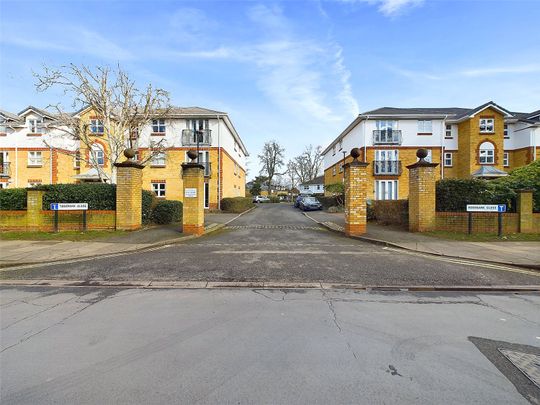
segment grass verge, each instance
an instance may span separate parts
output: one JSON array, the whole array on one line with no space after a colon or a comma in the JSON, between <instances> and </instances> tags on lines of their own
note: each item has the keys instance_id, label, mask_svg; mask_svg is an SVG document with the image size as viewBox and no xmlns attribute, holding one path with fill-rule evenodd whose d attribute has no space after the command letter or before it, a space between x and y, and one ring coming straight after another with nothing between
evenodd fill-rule
<instances>
[{"instance_id":1,"label":"grass verge","mask_svg":"<svg viewBox=\"0 0 540 405\"><path fill-rule=\"evenodd\" d=\"M532 241L540 241L540 233L527 234L523 233L507 234L500 237L494 234L479 233L470 235L463 233L458 233L443 231L435 231L423 233L423 235L430 236L442 239L465 241L490 242L496 242L506 241L510 242L515 241L521 241L525 242Z\"/></svg>"}]
</instances>

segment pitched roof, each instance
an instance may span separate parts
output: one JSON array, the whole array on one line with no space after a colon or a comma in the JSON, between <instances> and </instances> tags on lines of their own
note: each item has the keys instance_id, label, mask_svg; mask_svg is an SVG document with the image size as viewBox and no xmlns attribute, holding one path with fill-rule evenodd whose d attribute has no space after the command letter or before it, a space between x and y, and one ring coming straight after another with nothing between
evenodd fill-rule
<instances>
[{"instance_id":1,"label":"pitched roof","mask_svg":"<svg viewBox=\"0 0 540 405\"><path fill-rule=\"evenodd\" d=\"M0 109L0 115L1 115L10 120L18 121L22 118L16 114L3 110Z\"/></svg>"},{"instance_id":2,"label":"pitched roof","mask_svg":"<svg viewBox=\"0 0 540 405\"><path fill-rule=\"evenodd\" d=\"M171 107L169 114L174 115L195 115L193 116L202 115L218 115L216 114L225 115L228 113L215 110L194 106L192 107Z\"/></svg>"},{"instance_id":3,"label":"pitched roof","mask_svg":"<svg viewBox=\"0 0 540 405\"><path fill-rule=\"evenodd\" d=\"M309 181L303 183L300 185L309 185L324 184L324 175L323 175L316 177Z\"/></svg>"},{"instance_id":4,"label":"pitched roof","mask_svg":"<svg viewBox=\"0 0 540 405\"><path fill-rule=\"evenodd\" d=\"M472 176L475 177L487 178L492 177L501 177L506 176L509 174L507 172L503 171L492 166L481 166L479 169L472 173Z\"/></svg>"},{"instance_id":5,"label":"pitched roof","mask_svg":"<svg viewBox=\"0 0 540 405\"><path fill-rule=\"evenodd\" d=\"M30 105L24 109L17 114L22 117L24 113L25 113L30 110L32 110L37 113L43 116L44 116L52 118L56 117L51 113L50 112L43 109L38 108L31 105Z\"/></svg>"},{"instance_id":6,"label":"pitched roof","mask_svg":"<svg viewBox=\"0 0 540 405\"><path fill-rule=\"evenodd\" d=\"M445 108L406 108L386 107L382 107L377 109L365 112L361 114L362 116L373 115L443 115L456 115L466 113L472 109L466 108L459 108L455 107Z\"/></svg>"}]
</instances>

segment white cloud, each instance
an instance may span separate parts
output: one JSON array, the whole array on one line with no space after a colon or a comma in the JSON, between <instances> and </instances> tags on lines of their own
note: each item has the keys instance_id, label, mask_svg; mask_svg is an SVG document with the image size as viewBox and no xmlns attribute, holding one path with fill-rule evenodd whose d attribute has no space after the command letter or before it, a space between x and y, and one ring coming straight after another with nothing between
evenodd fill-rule
<instances>
[{"instance_id":1,"label":"white cloud","mask_svg":"<svg viewBox=\"0 0 540 405\"><path fill-rule=\"evenodd\" d=\"M340 0L341 2L350 3L356 3L360 2L378 5L378 10L383 14L389 17L395 16L401 13L406 9L417 6L423 4L425 0Z\"/></svg>"},{"instance_id":2,"label":"white cloud","mask_svg":"<svg viewBox=\"0 0 540 405\"><path fill-rule=\"evenodd\" d=\"M527 65L504 66L484 68L476 68L463 70L459 72L460 75L465 76L473 77L488 76L506 74L533 73L540 73L540 64L525 64Z\"/></svg>"}]
</instances>

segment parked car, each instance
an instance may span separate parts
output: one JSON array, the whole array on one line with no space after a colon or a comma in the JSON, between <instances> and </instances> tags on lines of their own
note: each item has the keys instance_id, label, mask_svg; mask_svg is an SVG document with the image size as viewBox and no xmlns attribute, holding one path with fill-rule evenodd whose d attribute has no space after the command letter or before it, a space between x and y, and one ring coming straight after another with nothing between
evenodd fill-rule
<instances>
[{"instance_id":1,"label":"parked car","mask_svg":"<svg viewBox=\"0 0 540 405\"><path fill-rule=\"evenodd\" d=\"M305 197L303 198L302 198L299 204L299 208L304 211L318 210L322 210L322 204L314 197Z\"/></svg>"},{"instance_id":2,"label":"parked car","mask_svg":"<svg viewBox=\"0 0 540 405\"><path fill-rule=\"evenodd\" d=\"M306 195L300 195L298 196L297 196L294 202L294 206L295 208L299 208L300 207L300 203L302 199L306 197Z\"/></svg>"},{"instance_id":3,"label":"parked car","mask_svg":"<svg viewBox=\"0 0 540 405\"><path fill-rule=\"evenodd\" d=\"M253 198L253 203L265 203L270 202L270 199L268 197L259 195Z\"/></svg>"}]
</instances>

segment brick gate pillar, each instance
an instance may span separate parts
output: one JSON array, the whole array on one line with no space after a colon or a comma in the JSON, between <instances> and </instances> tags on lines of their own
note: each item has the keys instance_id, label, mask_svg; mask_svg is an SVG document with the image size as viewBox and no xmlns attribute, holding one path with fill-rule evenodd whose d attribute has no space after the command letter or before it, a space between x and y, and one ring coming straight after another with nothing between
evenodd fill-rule
<instances>
[{"instance_id":1,"label":"brick gate pillar","mask_svg":"<svg viewBox=\"0 0 540 405\"><path fill-rule=\"evenodd\" d=\"M44 222L42 210L43 198L45 192L43 190L39 190L28 188L27 191L27 202L26 229L29 231L39 231L43 226Z\"/></svg>"},{"instance_id":2,"label":"brick gate pillar","mask_svg":"<svg viewBox=\"0 0 540 405\"><path fill-rule=\"evenodd\" d=\"M188 155L192 162L182 163L183 195L183 233L200 236L204 233L204 166L195 162L198 153L189 150Z\"/></svg>"},{"instance_id":3,"label":"brick gate pillar","mask_svg":"<svg viewBox=\"0 0 540 405\"><path fill-rule=\"evenodd\" d=\"M519 233L534 233L533 212L533 190L525 189L518 191L517 209L519 216Z\"/></svg>"},{"instance_id":4,"label":"brick gate pillar","mask_svg":"<svg viewBox=\"0 0 540 405\"><path fill-rule=\"evenodd\" d=\"M435 229L435 221L436 217L435 212L435 203L436 199L435 188L435 169L439 163L431 163L424 160L427 156L429 152L425 149L418 149L416 154L420 161L406 167L409 169L409 232L423 232Z\"/></svg>"},{"instance_id":5,"label":"brick gate pillar","mask_svg":"<svg viewBox=\"0 0 540 405\"><path fill-rule=\"evenodd\" d=\"M357 160L360 155L358 148L352 148L351 153L353 161L344 165L345 212L345 232L347 236L357 236L366 233L367 215L367 173L366 168L369 164L365 162L360 162Z\"/></svg>"},{"instance_id":6,"label":"brick gate pillar","mask_svg":"<svg viewBox=\"0 0 540 405\"><path fill-rule=\"evenodd\" d=\"M132 160L127 160L123 162L113 164L117 168L116 203L116 230L136 230L141 228L142 224L142 170L144 166ZM128 149L123 154L129 159L133 158L135 151Z\"/></svg>"}]
</instances>

